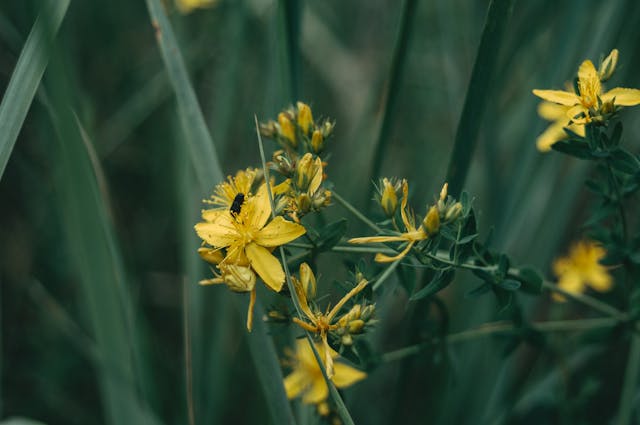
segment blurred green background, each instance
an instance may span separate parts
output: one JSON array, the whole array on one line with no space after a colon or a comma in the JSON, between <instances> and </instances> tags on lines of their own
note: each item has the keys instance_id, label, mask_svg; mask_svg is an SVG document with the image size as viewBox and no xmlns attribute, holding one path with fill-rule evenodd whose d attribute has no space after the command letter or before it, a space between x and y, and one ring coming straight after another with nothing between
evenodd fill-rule
<instances>
[{"instance_id":1,"label":"blurred green background","mask_svg":"<svg viewBox=\"0 0 640 425\"><path fill-rule=\"evenodd\" d=\"M220 162L200 156L206 167L196 174L194 156L203 131L183 116L157 42L149 11L143 1L71 1L50 53L48 66L0 181L1 418L24 415L50 424L188 424L184 327L190 329L195 423L276 423L269 388L256 372L269 366L243 327L246 301L220 287L199 287L196 282L210 274L196 254L198 242L193 230L203 199L218 181L202 181L259 163L253 116L265 121L298 98L310 104L316 117L332 117L337 121L327 173L337 192L377 219L381 214L369 200L372 181L381 176L404 176L411 182L413 207L420 213L443 185L456 134L470 129L477 118L480 130L464 143L477 144L464 186L474 197L483 237L492 229L494 247L549 274L548 264L576 237L590 199L582 184L588 172L578 161L535 151L535 138L547 125L537 116L532 88L561 88L586 57L596 61L615 47L620 50L619 70L609 86L640 87L640 3L634 0L514 1L497 1L506 11L495 25L504 25L504 33L481 52L478 47L487 17L489 1L307 1L231 0L182 16L169 1L165 7ZM343 393L355 423L368 424L605 424L615 417L627 353L627 339L601 332L550 336L538 345L521 344L507 356L508 339L477 339L371 368L369 379ZM414 344L442 321L432 303L410 303L398 279L418 279L420 271L408 269L391 278L377 300L380 324L369 340L377 354ZM3 1L0 10L0 90L5 91L21 51L43 3L35 0ZM464 294L476 283L472 275L461 275L443 295L453 333L500 317L493 298L465 299ZM545 296L520 300L528 319L590 317L590 311L566 305L557 308ZM489 54L496 57L478 82L481 96L470 98L467 120L460 119L476 57ZM637 153L640 124L633 110L623 112L626 147ZM325 213L327 221L344 216L350 220L347 236L362 236L368 231L336 204ZM342 259L329 253L320 264L324 283L343 278L347 269L331 272ZM314 423L316 417L296 402L293 410L301 423ZM287 339L286 330L273 328L278 352ZM624 305L621 292L612 291L603 298L614 305ZM263 306L278 299L262 291ZM270 385L280 385L276 373Z\"/></svg>"}]
</instances>

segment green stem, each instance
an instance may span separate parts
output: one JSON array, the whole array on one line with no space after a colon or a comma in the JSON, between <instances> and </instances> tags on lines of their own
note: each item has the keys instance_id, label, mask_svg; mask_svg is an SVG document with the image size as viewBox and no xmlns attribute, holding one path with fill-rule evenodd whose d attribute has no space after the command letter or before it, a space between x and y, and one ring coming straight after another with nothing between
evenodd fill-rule
<instances>
[{"instance_id":1,"label":"green stem","mask_svg":"<svg viewBox=\"0 0 640 425\"><path fill-rule=\"evenodd\" d=\"M534 330L545 333L552 332L585 331L604 328L613 327L619 324L619 320L614 318L595 318L594 319L564 320L532 323L528 326ZM445 339L448 344L454 344L464 342L483 337L512 332L520 328L511 323L505 322L491 322L475 328L448 335ZM384 363L399 360L405 357L417 354L429 346L429 343L424 342L412 346L406 347L386 353L381 356L381 361ZM640 355L635 357L640 359Z\"/></svg>"},{"instance_id":2,"label":"green stem","mask_svg":"<svg viewBox=\"0 0 640 425\"><path fill-rule=\"evenodd\" d=\"M344 403L335 386L327 374L324 362L317 350L313 339L310 333L305 330L305 334L314 354L317 363L321 371L329 390L330 395L334 402L338 413L344 424L349 425L355 425ZM279 254L282 262L288 288L290 292L291 298L298 316L301 320L305 317L302 311L301 305L292 281L283 246L279 246ZM270 182L269 171L266 164L264 149L259 129L259 123L255 115L255 123L262 166L265 177L265 181ZM271 211L272 219L275 218L275 205L270 185L271 184L267 184L267 192L271 207Z\"/></svg>"},{"instance_id":3,"label":"green stem","mask_svg":"<svg viewBox=\"0 0 640 425\"><path fill-rule=\"evenodd\" d=\"M634 405L633 401L634 395L637 386L639 371L640 373L640 335L636 334L633 334L624 376L624 380L618 412L617 425L629 425L631 422L631 416L634 409Z\"/></svg>"},{"instance_id":4,"label":"green stem","mask_svg":"<svg viewBox=\"0 0 640 425\"><path fill-rule=\"evenodd\" d=\"M391 274L397 267L400 263L402 259L399 259L395 261L386 269L384 271L376 281L373 286L371 290L376 291L382 284Z\"/></svg>"},{"instance_id":5,"label":"green stem","mask_svg":"<svg viewBox=\"0 0 640 425\"><path fill-rule=\"evenodd\" d=\"M377 233L382 233L382 229L369 219L365 216L346 200L334 191L332 191L332 199L334 199L346 209Z\"/></svg>"},{"instance_id":6,"label":"green stem","mask_svg":"<svg viewBox=\"0 0 640 425\"><path fill-rule=\"evenodd\" d=\"M597 299L587 295L570 292L548 281L543 281L543 287L549 290L560 294L572 300L591 307L596 310L622 321L628 320L629 316L625 313Z\"/></svg>"}]
</instances>

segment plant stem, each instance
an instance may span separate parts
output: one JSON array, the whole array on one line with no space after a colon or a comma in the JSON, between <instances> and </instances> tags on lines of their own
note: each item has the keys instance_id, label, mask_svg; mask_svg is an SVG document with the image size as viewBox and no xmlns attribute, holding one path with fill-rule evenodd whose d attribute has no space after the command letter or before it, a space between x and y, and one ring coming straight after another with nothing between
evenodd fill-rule
<instances>
[{"instance_id":1,"label":"plant stem","mask_svg":"<svg viewBox=\"0 0 640 425\"><path fill-rule=\"evenodd\" d=\"M334 199L359 219L377 233L381 233L383 230L365 216L352 205L338 194L334 191L332 191L332 199Z\"/></svg>"},{"instance_id":2,"label":"plant stem","mask_svg":"<svg viewBox=\"0 0 640 425\"><path fill-rule=\"evenodd\" d=\"M528 327L539 332L545 333L550 332L584 331L602 328L613 327L620 323L618 319L606 317L608 318L581 319L579 320L565 320L531 323ZM475 328L448 335L445 339L447 343L452 344L463 342L483 337L512 332L520 328L508 322L490 322ZM407 347L386 353L381 356L381 361L385 363L401 359L418 353L429 346L429 343L425 342ZM640 355L635 356L640 359ZM640 351L640 343L638 348Z\"/></svg>"},{"instance_id":3,"label":"plant stem","mask_svg":"<svg viewBox=\"0 0 640 425\"><path fill-rule=\"evenodd\" d=\"M629 316L625 313L597 299L587 295L569 292L550 282L544 280L543 287L549 290L560 294L577 302L581 303L621 321L628 320Z\"/></svg>"},{"instance_id":4,"label":"plant stem","mask_svg":"<svg viewBox=\"0 0 640 425\"><path fill-rule=\"evenodd\" d=\"M384 271L376 281L372 288L373 291L376 291L382 284L391 274L397 267L400 263L402 259L399 259L395 261L386 269Z\"/></svg>"}]
</instances>

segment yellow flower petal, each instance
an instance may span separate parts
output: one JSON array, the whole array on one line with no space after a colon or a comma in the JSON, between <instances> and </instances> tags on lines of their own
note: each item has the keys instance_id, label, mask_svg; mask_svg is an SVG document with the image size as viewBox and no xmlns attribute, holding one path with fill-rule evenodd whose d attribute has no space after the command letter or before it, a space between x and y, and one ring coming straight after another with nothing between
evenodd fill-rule
<instances>
[{"instance_id":1,"label":"yellow flower petal","mask_svg":"<svg viewBox=\"0 0 640 425\"><path fill-rule=\"evenodd\" d=\"M636 89L624 88L619 88L619 87L610 90L606 93L602 95L602 102L609 102L615 98L614 103L615 105L624 106L634 106L640 104L640 90Z\"/></svg>"},{"instance_id":2,"label":"yellow flower petal","mask_svg":"<svg viewBox=\"0 0 640 425\"><path fill-rule=\"evenodd\" d=\"M267 247L273 247L285 244L301 236L307 232L304 226L286 220L282 217L278 216L270 222L255 235L254 240L257 244Z\"/></svg>"},{"instance_id":3,"label":"yellow flower petal","mask_svg":"<svg viewBox=\"0 0 640 425\"><path fill-rule=\"evenodd\" d=\"M328 387L321 373L311 381L311 385L307 392L303 395L303 402L309 404L316 404L326 399L327 399L329 392Z\"/></svg>"},{"instance_id":4,"label":"yellow flower petal","mask_svg":"<svg viewBox=\"0 0 640 425\"><path fill-rule=\"evenodd\" d=\"M557 90L544 90L534 89L533 94L545 100L567 106L572 106L580 102L580 100L576 94L569 92Z\"/></svg>"},{"instance_id":5,"label":"yellow flower petal","mask_svg":"<svg viewBox=\"0 0 640 425\"><path fill-rule=\"evenodd\" d=\"M405 241L408 239L403 236L373 236L369 237L362 237L349 239L347 243L360 244L373 243L394 242Z\"/></svg>"},{"instance_id":6,"label":"yellow flower petal","mask_svg":"<svg viewBox=\"0 0 640 425\"><path fill-rule=\"evenodd\" d=\"M367 374L359 370L345 364L339 363L334 363L334 375L332 379L333 383L339 388L344 388L349 386L365 378L366 378Z\"/></svg>"},{"instance_id":7,"label":"yellow flower petal","mask_svg":"<svg viewBox=\"0 0 640 425\"><path fill-rule=\"evenodd\" d=\"M213 222L217 220L221 215L224 215L227 211L223 209L206 209L208 210L203 210L201 211L201 215L204 220L208 222Z\"/></svg>"},{"instance_id":8,"label":"yellow flower petal","mask_svg":"<svg viewBox=\"0 0 640 425\"><path fill-rule=\"evenodd\" d=\"M415 241L410 241L407 245L404 250L395 256L391 257L381 253L377 253L374 260L377 262L384 263L392 262L400 259L407 255L413 245L414 245Z\"/></svg>"},{"instance_id":9,"label":"yellow flower petal","mask_svg":"<svg viewBox=\"0 0 640 425\"><path fill-rule=\"evenodd\" d=\"M565 106L550 102L545 101L539 104L537 110L539 116L549 121L554 121L566 118L565 117L567 108Z\"/></svg>"},{"instance_id":10,"label":"yellow flower petal","mask_svg":"<svg viewBox=\"0 0 640 425\"><path fill-rule=\"evenodd\" d=\"M301 369L296 369L290 374L284 378L284 384L286 393L288 398L291 399L296 397L305 390L308 384L307 376Z\"/></svg>"},{"instance_id":11,"label":"yellow flower petal","mask_svg":"<svg viewBox=\"0 0 640 425\"><path fill-rule=\"evenodd\" d=\"M551 146L555 143L563 139L567 136L563 129L564 125L560 122L555 122L548 127L536 140L537 147L540 152L547 152L551 150Z\"/></svg>"},{"instance_id":12,"label":"yellow flower petal","mask_svg":"<svg viewBox=\"0 0 640 425\"><path fill-rule=\"evenodd\" d=\"M246 213L246 217L248 217L249 222L248 224L252 227L259 229L263 227L271 215L271 207L268 195L266 184L262 184L258 190L255 196L246 201L247 205L243 208L247 208Z\"/></svg>"},{"instance_id":13,"label":"yellow flower petal","mask_svg":"<svg viewBox=\"0 0 640 425\"><path fill-rule=\"evenodd\" d=\"M237 240L239 236L237 230L233 224L231 215L227 213L226 215L220 215L215 222L202 222L198 223L194 226L195 230L199 237L212 246L220 248L227 247Z\"/></svg>"},{"instance_id":14,"label":"yellow flower petal","mask_svg":"<svg viewBox=\"0 0 640 425\"><path fill-rule=\"evenodd\" d=\"M245 252L250 262L252 267L267 285L272 289L277 292L281 290L285 279L285 275L280 263L274 255L267 249L255 243L249 243L245 248Z\"/></svg>"}]
</instances>

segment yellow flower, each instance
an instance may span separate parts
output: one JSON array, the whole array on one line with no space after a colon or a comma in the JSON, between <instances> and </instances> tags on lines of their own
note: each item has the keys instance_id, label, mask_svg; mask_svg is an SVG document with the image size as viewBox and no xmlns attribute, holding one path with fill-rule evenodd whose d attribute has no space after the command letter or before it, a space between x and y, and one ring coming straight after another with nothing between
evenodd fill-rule
<instances>
[{"instance_id":1,"label":"yellow flower","mask_svg":"<svg viewBox=\"0 0 640 425\"><path fill-rule=\"evenodd\" d=\"M226 249L226 256L218 266L222 273L220 279L229 286L233 285L236 290L251 291L252 300L255 299L255 287L249 284L250 280L245 271L229 269L230 265L249 267L263 280L266 285L275 291L280 291L286 278L279 260L270 252L273 248L290 242L306 232L303 226L278 217L267 223L271 214L271 208L268 197L266 184L262 184L255 196L248 197L237 212L218 209L203 210L202 216L205 221L195 225L196 233L209 245L218 249ZM247 322L250 330L252 314L251 303Z\"/></svg>"},{"instance_id":2,"label":"yellow flower","mask_svg":"<svg viewBox=\"0 0 640 425\"><path fill-rule=\"evenodd\" d=\"M292 399L302 394L303 402L309 404L320 404L328 398L329 390L319 365L317 362L310 344L307 339L296 340L296 353L292 356L293 366L293 370L288 376L284 378L284 384L286 392L288 398ZM337 388L345 388L367 377L367 374L363 372L345 364L337 362L333 364L334 374L330 379ZM334 359L338 357L338 353L329 348L316 344L316 348L321 357Z\"/></svg>"},{"instance_id":3,"label":"yellow flower","mask_svg":"<svg viewBox=\"0 0 640 425\"><path fill-rule=\"evenodd\" d=\"M567 128L582 137L586 136L584 125L573 123L567 116L567 112L571 107L544 101L540 103L538 107L538 114L545 119L553 122L537 139L536 143L539 151L544 152L550 151L553 144L568 137L567 133L563 129Z\"/></svg>"},{"instance_id":4,"label":"yellow flower","mask_svg":"<svg viewBox=\"0 0 640 425\"><path fill-rule=\"evenodd\" d=\"M209 199L204 201L206 203L218 206L218 208L229 209L238 195L250 196L252 187L259 174L259 170L252 168L248 168L245 170L239 170L234 177L231 176L227 176L227 181L221 183L216 186L213 193Z\"/></svg>"},{"instance_id":5,"label":"yellow flower","mask_svg":"<svg viewBox=\"0 0 640 425\"><path fill-rule=\"evenodd\" d=\"M416 242L426 239L428 236L422 225L415 227L415 219L407 207L408 197L408 184L406 180L402 180L402 186L403 196L401 204L401 212L402 220L406 230L405 232L395 236L380 236L353 238L348 241L349 243L358 244L374 243L395 242L407 242L406 247L398 254L392 257L379 253L376 254L375 261L380 262L392 262L403 258L410 250Z\"/></svg>"},{"instance_id":6,"label":"yellow flower","mask_svg":"<svg viewBox=\"0 0 640 425\"><path fill-rule=\"evenodd\" d=\"M613 284L613 280L606 267L599 263L606 255L606 251L598 244L594 242L585 240L575 243L570 249L568 256L556 260L553 265L553 270L558 279L558 286L566 291L574 293L583 293L587 285L599 292L604 292L609 290ZM565 297L554 295L555 300L564 300Z\"/></svg>"},{"instance_id":7,"label":"yellow flower","mask_svg":"<svg viewBox=\"0 0 640 425\"><path fill-rule=\"evenodd\" d=\"M181 13L186 14L191 12L197 8L202 8L213 7L217 4L219 0L176 0L176 5L178 9Z\"/></svg>"},{"instance_id":8,"label":"yellow flower","mask_svg":"<svg viewBox=\"0 0 640 425\"><path fill-rule=\"evenodd\" d=\"M334 374L334 370L333 359L330 355L332 351L328 343L328 333L339 328L340 319L334 320L337 314L344 305L354 296L363 290L369 282L365 279L361 279L359 283L351 290L329 311L325 313L314 311L310 308L307 296L307 288L305 288L304 283L294 278L293 283L300 305L302 311L306 317L304 321L296 317L292 319L297 325L308 331L319 335L323 346L325 355L324 361L326 366L327 374L331 378ZM309 273L313 276L310 268L304 262L300 269L300 274L302 279L310 279ZM315 276L313 280L315 283Z\"/></svg>"},{"instance_id":9,"label":"yellow flower","mask_svg":"<svg viewBox=\"0 0 640 425\"><path fill-rule=\"evenodd\" d=\"M603 63L604 68L598 72L590 60L585 60L580 66L578 72L578 94L571 91L551 90L542 90L534 89L533 94L547 101L569 107L566 113L567 118L579 124L585 124L618 106L634 106L640 104L640 90L618 87L603 93L601 78L610 76L617 60L618 53L615 49Z\"/></svg>"}]
</instances>

